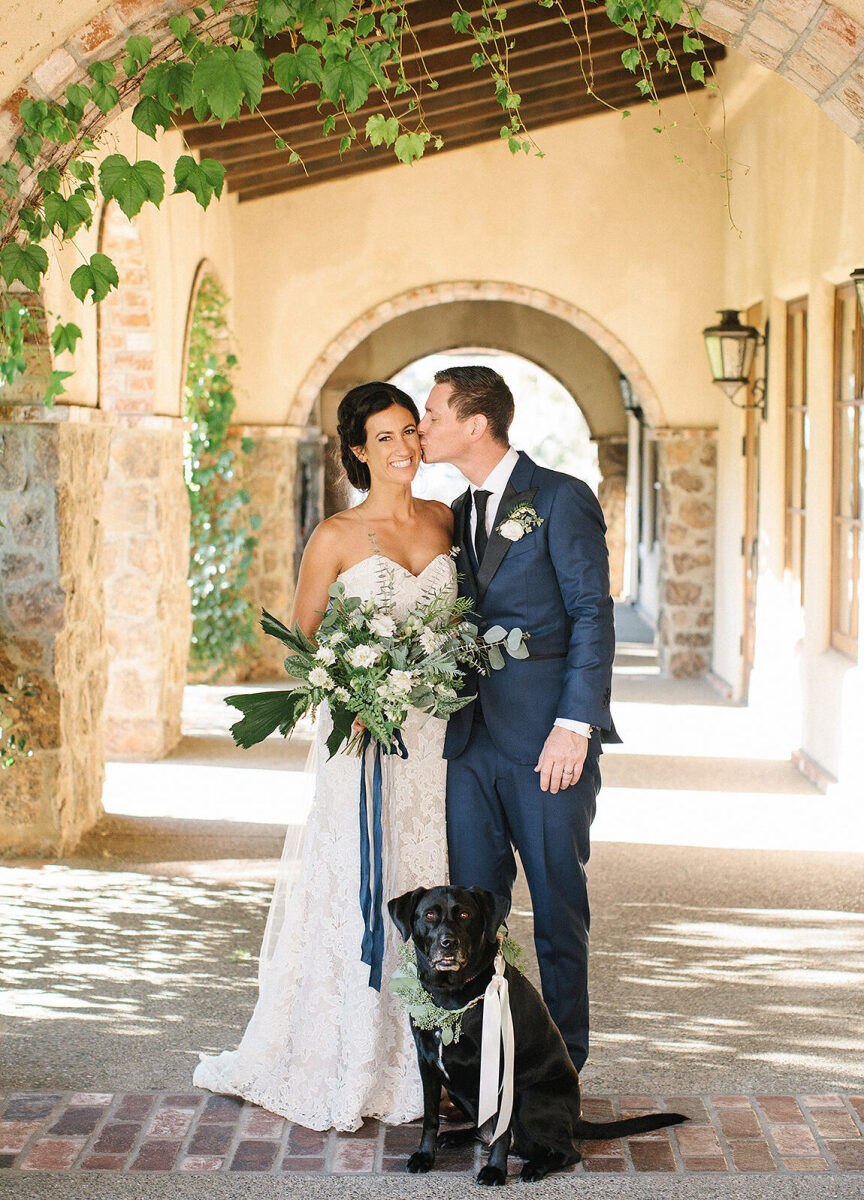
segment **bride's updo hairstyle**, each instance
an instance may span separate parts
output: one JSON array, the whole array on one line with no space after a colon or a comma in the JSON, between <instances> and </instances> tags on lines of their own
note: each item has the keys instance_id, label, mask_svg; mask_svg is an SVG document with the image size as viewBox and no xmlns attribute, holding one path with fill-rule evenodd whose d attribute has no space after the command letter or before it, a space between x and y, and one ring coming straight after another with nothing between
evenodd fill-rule
<instances>
[{"instance_id":1,"label":"bride's updo hairstyle","mask_svg":"<svg viewBox=\"0 0 864 1200\"><path fill-rule=\"evenodd\" d=\"M371 485L370 473L367 464L360 461L352 451L352 447L364 446L366 442L366 423L369 417L396 405L403 407L411 413L416 424L420 419L418 409L409 395L391 383L376 381L363 384L353 388L345 395L340 403L337 415L341 462L349 482L357 490L368 491Z\"/></svg>"}]
</instances>

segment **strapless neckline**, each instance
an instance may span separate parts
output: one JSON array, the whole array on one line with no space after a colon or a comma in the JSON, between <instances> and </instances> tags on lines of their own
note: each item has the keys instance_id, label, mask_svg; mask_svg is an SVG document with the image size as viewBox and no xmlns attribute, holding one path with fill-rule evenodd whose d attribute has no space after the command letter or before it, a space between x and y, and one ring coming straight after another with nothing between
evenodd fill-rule
<instances>
[{"instance_id":1,"label":"strapless neckline","mask_svg":"<svg viewBox=\"0 0 864 1200\"><path fill-rule=\"evenodd\" d=\"M420 572L416 574L400 563L387 556L380 553L376 553L360 560L339 574L337 578L341 578L357 568L376 559L382 559L394 567L399 569L412 579L419 580L441 559L449 559L450 555L442 551L432 559Z\"/></svg>"}]
</instances>

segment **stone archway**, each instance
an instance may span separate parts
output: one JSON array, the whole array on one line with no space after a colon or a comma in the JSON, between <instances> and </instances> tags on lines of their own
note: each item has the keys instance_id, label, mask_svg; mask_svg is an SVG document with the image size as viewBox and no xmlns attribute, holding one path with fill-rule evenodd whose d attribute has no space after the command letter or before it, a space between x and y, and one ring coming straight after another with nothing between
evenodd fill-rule
<instances>
[{"instance_id":1,"label":"stone archway","mask_svg":"<svg viewBox=\"0 0 864 1200\"><path fill-rule=\"evenodd\" d=\"M113 201L103 209L98 245L116 264L123 285L103 301L98 314L99 407L112 414L110 463L103 494L105 621L109 665L104 717L105 747L108 758L160 758L180 740L182 699L191 620L188 584L189 503L183 476L183 424L179 418L157 415L153 349L152 293L146 256L137 223L127 219Z\"/></svg>"},{"instance_id":2,"label":"stone archway","mask_svg":"<svg viewBox=\"0 0 864 1200\"><path fill-rule=\"evenodd\" d=\"M486 281L446 283L413 290L375 307L354 322L326 347L302 384L291 413L297 425L313 412L331 446L326 458L326 493L329 512L345 503L339 484L341 474L335 453L336 407L344 392L362 379L390 378L407 365L430 354L470 345L515 354L532 362L560 382L582 412L597 448L602 479L598 493L607 518L612 593L617 596L623 592L625 551L625 507L627 487L628 419L622 400L620 379L625 367L631 374L631 387L657 419L663 420L659 402L649 380L630 351L586 312L547 293L514 285Z\"/></svg>"},{"instance_id":3,"label":"stone archway","mask_svg":"<svg viewBox=\"0 0 864 1200\"><path fill-rule=\"evenodd\" d=\"M570 330L591 340L629 380L635 396L651 425L663 425L665 420L661 403L646 373L630 350L609 330L590 314L565 300L540 290L506 282L484 281L454 281L413 289L376 305L356 319L325 347L305 376L290 406L288 421L295 425L304 425L318 399L339 366L375 333L400 318L446 305L469 303L490 303L518 307L560 323L562 330ZM538 363L558 379L561 375L554 362L545 361ZM525 353L525 348L498 345L492 340L491 347ZM419 356L412 351L393 371ZM560 380L570 391L574 390L565 378ZM428 350L445 348L430 345Z\"/></svg>"}]
</instances>

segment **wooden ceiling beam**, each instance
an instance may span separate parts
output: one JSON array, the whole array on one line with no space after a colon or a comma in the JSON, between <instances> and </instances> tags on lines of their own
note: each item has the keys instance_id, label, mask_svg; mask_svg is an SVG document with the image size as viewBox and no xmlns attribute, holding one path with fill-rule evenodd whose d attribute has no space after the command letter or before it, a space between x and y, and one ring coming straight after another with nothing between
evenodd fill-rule
<instances>
[{"instance_id":1,"label":"wooden ceiling beam","mask_svg":"<svg viewBox=\"0 0 864 1200\"><path fill-rule=\"evenodd\" d=\"M308 129L321 128L324 116L313 103L289 105L267 114L267 123L260 117L252 117L231 123L223 129L210 125L199 126L186 132L187 141L191 147L218 158L222 150L238 146L257 138L265 149L272 149L274 132L292 142ZM546 60L535 54L530 65L515 64L510 80L519 94L527 94L534 80L557 67L567 66L578 85L584 87L578 51L569 43L564 43L557 54L547 54ZM489 98L490 105L495 103L489 78L469 69L453 76L449 85L423 97L422 107L434 132L434 113L449 104L452 96L459 88L481 91ZM632 78L620 63L620 49L628 44L625 37L620 42L596 51L591 58L595 75L605 74L611 64L626 78ZM351 116L352 122L360 128L368 116L381 111L383 106L379 95ZM395 103L406 114L408 98L403 97ZM717 57L723 53L721 46L709 52L709 57ZM684 31L679 38L673 41L673 47L678 51Z\"/></svg>"},{"instance_id":2,"label":"wooden ceiling beam","mask_svg":"<svg viewBox=\"0 0 864 1200\"><path fill-rule=\"evenodd\" d=\"M436 94L432 105L424 106L424 114L433 133L443 132L442 120L453 113L474 105L482 105L491 113L497 113L502 123L505 118L487 87L482 87L475 81L474 85ZM228 168L239 162L281 153L274 150L274 135L268 130L261 135L247 136L234 142L217 144L201 143L196 147L204 154L213 155ZM519 85L524 104L535 99L537 94L552 86L566 91L572 88L586 95L584 82L572 67L578 66L578 59L562 62L556 71L543 70L542 77L547 80L545 84L530 86L526 77ZM291 147L301 153L303 146L322 143L334 146L338 141L338 134L322 136L322 122L319 115L313 121L276 127L279 133L290 141ZM622 70L620 63L611 63L594 72L595 87L602 87L611 78L621 80ZM358 127L364 127L366 110L357 120ZM634 102L640 98L633 79Z\"/></svg>"}]
</instances>

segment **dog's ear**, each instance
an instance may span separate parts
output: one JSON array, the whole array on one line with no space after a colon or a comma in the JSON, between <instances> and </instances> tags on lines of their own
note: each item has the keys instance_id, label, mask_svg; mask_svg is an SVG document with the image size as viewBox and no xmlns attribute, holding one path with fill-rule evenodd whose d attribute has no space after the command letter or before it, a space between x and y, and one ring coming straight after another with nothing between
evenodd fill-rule
<instances>
[{"instance_id":1,"label":"dog's ear","mask_svg":"<svg viewBox=\"0 0 864 1200\"><path fill-rule=\"evenodd\" d=\"M402 936L404 942L411 937L414 912L421 897L426 893L427 889L417 888L388 901L388 910L393 921Z\"/></svg>"},{"instance_id":2,"label":"dog's ear","mask_svg":"<svg viewBox=\"0 0 864 1200\"><path fill-rule=\"evenodd\" d=\"M496 940L498 929L507 916L510 908L510 901L504 897L477 886L466 889L473 895L480 905L485 923L485 935L487 940L492 942Z\"/></svg>"}]
</instances>

